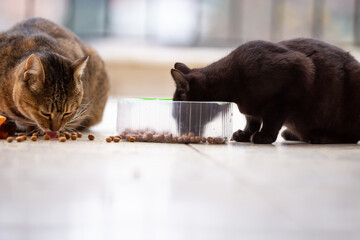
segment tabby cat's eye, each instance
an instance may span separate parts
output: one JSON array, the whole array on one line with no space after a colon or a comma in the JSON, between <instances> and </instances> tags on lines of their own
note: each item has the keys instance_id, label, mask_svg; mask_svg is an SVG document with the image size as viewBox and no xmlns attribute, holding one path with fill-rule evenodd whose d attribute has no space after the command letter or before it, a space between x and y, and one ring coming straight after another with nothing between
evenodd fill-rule
<instances>
[{"instance_id":1,"label":"tabby cat's eye","mask_svg":"<svg viewBox=\"0 0 360 240\"><path fill-rule=\"evenodd\" d=\"M51 114L49 113L45 113L42 111L40 111L41 115L45 116L44 117L49 119L50 121L51 119Z\"/></svg>"},{"instance_id":2,"label":"tabby cat's eye","mask_svg":"<svg viewBox=\"0 0 360 240\"><path fill-rule=\"evenodd\" d=\"M67 112L69 113L65 113L64 112L63 117L66 117L72 114L72 112Z\"/></svg>"}]
</instances>

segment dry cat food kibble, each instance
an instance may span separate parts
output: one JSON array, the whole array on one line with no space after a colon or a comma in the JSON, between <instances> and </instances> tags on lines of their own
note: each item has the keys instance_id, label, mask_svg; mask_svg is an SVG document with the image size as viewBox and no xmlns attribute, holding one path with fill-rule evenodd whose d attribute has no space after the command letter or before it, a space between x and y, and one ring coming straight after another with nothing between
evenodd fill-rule
<instances>
[{"instance_id":1,"label":"dry cat food kibble","mask_svg":"<svg viewBox=\"0 0 360 240\"><path fill-rule=\"evenodd\" d=\"M77 135L76 134L72 134L71 137L72 140L77 140Z\"/></svg>"},{"instance_id":2,"label":"dry cat food kibble","mask_svg":"<svg viewBox=\"0 0 360 240\"><path fill-rule=\"evenodd\" d=\"M120 142L121 138L119 137L114 137L114 140L112 140L116 143Z\"/></svg>"},{"instance_id":3,"label":"dry cat food kibble","mask_svg":"<svg viewBox=\"0 0 360 240\"><path fill-rule=\"evenodd\" d=\"M95 136L91 134L89 134L88 137L89 140L92 141L95 139Z\"/></svg>"},{"instance_id":4,"label":"dry cat food kibble","mask_svg":"<svg viewBox=\"0 0 360 240\"><path fill-rule=\"evenodd\" d=\"M9 137L5 140L8 140L6 141L10 143L13 142L14 138L13 137Z\"/></svg>"},{"instance_id":5,"label":"dry cat food kibble","mask_svg":"<svg viewBox=\"0 0 360 240\"><path fill-rule=\"evenodd\" d=\"M112 143L112 138L111 137L107 137L106 140L106 142L110 143L111 141Z\"/></svg>"},{"instance_id":6,"label":"dry cat food kibble","mask_svg":"<svg viewBox=\"0 0 360 240\"><path fill-rule=\"evenodd\" d=\"M18 136L20 137L16 137L16 141L19 142L23 142L24 140L22 136Z\"/></svg>"},{"instance_id":7,"label":"dry cat food kibble","mask_svg":"<svg viewBox=\"0 0 360 240\"><path fill-rule=\"evenodd\" d=\"M45 134L43 138L45 140L50 140L50 136L46 134Z\"/></svg>"},{"instance_id":8,"label":"dry cat food kibble","mask_svg":"<svg viewBox=\"0 0 360 240\"><path fill-rule=\"evenodd\" d=\"M71 136L70 133L66 132L64 132L64 134L66 138L66 139L70 139Z\"/></svg>"},{"instance_id":9,"label":"dry cat food kibble","mask_svg":"<svg viewBox=\"0 0 360 240\"><path fill-rule=\"evenodd\" d=\"M34 136L34 135L30 137L30 140L33 141L37 141L37 136Z\"/></svg>"},{"instance_id":10,"label":"dry cat food kibble","mask_svg":"<svg viewBox=\"0 0 360 240\"><path fill-rule=\"evenodd\" d=\"M171 143L182 143L186 144L193 143L205 143L207 142L211 144L223 144L227 142L226 138L218 137L210 137L206 138L202 136L197 136L194 132L190 132L187 134L183 134L180 136L173 136L173 134L167 132L163 133L158 133L154 131L140 131L142 130L134 131L126 130L120 133L121 139L131 142L148 142Z\"/></svg>"},{"instance_id":11,"label":"dry cat food kibble","mask_svg":"<svg viewBox=\"0 0 360 240\"><path fill-rule=\"evenodd\" d=\"M78 138L81 138L82 137L82 133L80 132L78 132L76 133Z\"/></svg>"},{"instance_id":12,"label":"dry cat food kibble","mask_svg":"<svg viewBox=\"0 0 360 240\"><path fill-rule=\"evenodd\" d=\"M59 141L62 142L66 142L67 138L66 140L66 137L59 137Z\"/></svg>"}]
</instances>

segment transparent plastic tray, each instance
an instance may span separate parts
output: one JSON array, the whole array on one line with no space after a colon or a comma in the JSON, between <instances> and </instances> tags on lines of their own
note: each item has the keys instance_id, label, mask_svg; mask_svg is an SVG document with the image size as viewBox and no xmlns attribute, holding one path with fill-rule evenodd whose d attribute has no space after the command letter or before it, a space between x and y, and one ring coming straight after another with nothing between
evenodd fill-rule
<instances>
[{"instance_id":1,"label":"transparent plastic tray","mask_svg":"<svg viewBox=\"0 0 360 240\"><path fill-rule=\"evenodd\" d=\"M206 102L184 101L173 101L170 99L119 99L117 107L117 132L121 137L122 140L130 141L151 142L184 143L225 143L230 139L232 132L232 119L233 113L232 104L228 102Z\"/></svg>"}]
</instances>

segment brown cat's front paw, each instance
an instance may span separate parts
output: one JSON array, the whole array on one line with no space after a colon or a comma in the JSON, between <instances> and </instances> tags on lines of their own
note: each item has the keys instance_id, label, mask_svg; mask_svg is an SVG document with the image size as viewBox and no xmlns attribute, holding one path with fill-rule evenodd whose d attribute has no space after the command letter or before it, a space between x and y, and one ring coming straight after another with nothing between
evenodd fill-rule
<instances>
[{"instance_id":1,"label":"brown cat's front paw","mask_svg":"<svg viewBox=\"0 0 360 240\"><path fill-rule=\"evenodd\" d=\"M245 131L239 130L235 132L234 132L232 137L234 141L235 140L237 142L250 142L250 135L249 135L244 132Z\"/></svg>"},{"instance_id":2,"label":"brown cat's front paw","mask_svg":"<svg viewBox=\"0 0 360 240\"><path fill-rule=\"evenodd\" d=\"M270 144L274 142L275 142L276 139L277 138L263 133L261 132L255 132L251 137L251 142L252 142L256 144Z\"/></svg>"}]
</instances>

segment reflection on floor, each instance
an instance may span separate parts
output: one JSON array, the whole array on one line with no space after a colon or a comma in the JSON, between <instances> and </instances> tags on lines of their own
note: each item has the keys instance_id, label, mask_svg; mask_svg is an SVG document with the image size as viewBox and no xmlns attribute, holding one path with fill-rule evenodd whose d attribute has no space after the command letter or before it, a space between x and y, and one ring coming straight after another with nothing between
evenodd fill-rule
<instances>
[{"instance_id":1,"label":"reflection on floor","mask_svg":"<svg viewBox=\"0 0 360 240\"><path fill-rule=\"evenodd\" d=\"M64 143L49 141L14 143L0 142L0 239L8 240L27 239L89 239L167 239L335 239L360 239L360 147L356 145L329 145L319 146L279 141L275 145L261 146L250 144L232 143L225 145L190 145L143 143L106 143L104 138L115 131L115 104L111 100L102 124L92 129L97 138L93 143L84 138Z\"/></svg>"}]
</instances>

